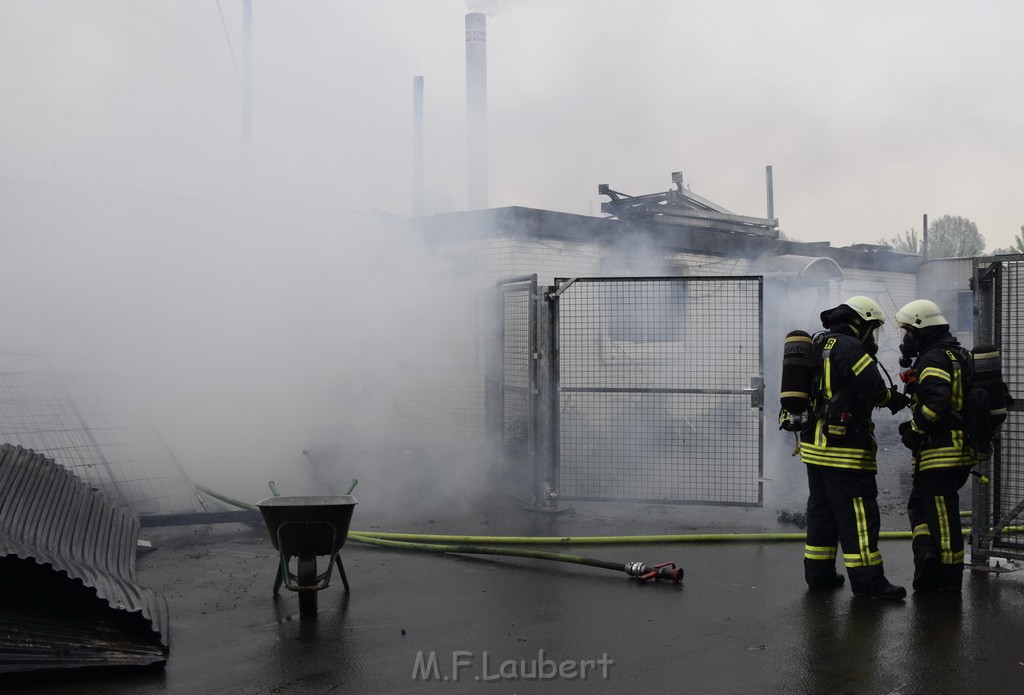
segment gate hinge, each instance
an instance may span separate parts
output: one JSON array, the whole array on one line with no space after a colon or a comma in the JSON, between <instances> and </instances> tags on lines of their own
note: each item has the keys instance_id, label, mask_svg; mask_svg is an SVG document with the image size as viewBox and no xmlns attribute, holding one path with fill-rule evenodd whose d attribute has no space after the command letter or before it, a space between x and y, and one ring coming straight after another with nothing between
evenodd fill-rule
<instances>
[{"instance_id":1,"label":"gate hinge","mask_svg":"<svg viewBox=\"0 0 1024 695\"><path fill-rule=\"evenodd\" d=\"M574 277L570 278L559 287L553 292L548 293L548 296L552 299L557 300L563 292L565 292L571 285L575 283L578 278Z\"/></svg>"}]
</instances>

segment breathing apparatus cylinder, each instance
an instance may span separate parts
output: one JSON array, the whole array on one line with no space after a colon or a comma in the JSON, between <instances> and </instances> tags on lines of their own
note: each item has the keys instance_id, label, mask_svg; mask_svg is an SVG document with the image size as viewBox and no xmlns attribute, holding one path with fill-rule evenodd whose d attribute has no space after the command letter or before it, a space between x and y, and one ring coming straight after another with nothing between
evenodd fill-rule
<instances>
[{"instance_id":1,"label":"breathing apparatus cylinder","mask_svg":"<svg viewBox=\"0 0 1024 695\"><path fill-rule=\"evenodd\" d=\"M808 412L810 405L810 397L813 386L812 337L806 331L795 330L787 334L784 345L780 399L781 407L792 415L799 415Z\"/></svg>"},{"instance_id":2,"label":"breathing apparatus cylinder","mask_svg":"<svg viewBox=\"0 0 1024 695\"><path fill-rule=\"evenodd\" d=\"M1007 413L1007 402L1001 367L1001 354L994 345L982 345L972 349L973 363L972 389L977 388L984 389L988 396L988 406L992 432L996 431L1006 419Z\"/></svg>"}]
</instances>

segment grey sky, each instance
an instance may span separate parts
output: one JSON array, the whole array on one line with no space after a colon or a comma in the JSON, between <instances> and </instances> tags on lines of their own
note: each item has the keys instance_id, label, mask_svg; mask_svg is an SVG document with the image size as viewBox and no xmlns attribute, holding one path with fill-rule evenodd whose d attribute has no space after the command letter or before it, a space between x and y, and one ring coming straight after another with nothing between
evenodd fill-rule
<instances>
[{"instance_id":1,"label":"grey sky","mask_svg":"<svg viewBox=\"0 0 1024 695\"><path fill-rule=\"evenodd\" d=\"M466 206L464 16L468 9L488 12L488 56L491 206L517 205L599 215L598 183L635 194L668 190L672 171L681 169L693 191L741 214L765 215L765 164L774 168L776 213L790 237L843 244L875 241L921 225L921 215L957 214L976 221L990 248L1009 245L1024 222L1024 203L1016 184L1024 164L1022 4L1018 2L859 2L518 1L470 3L460 0L366 2L253 0L253 131L251 163L245 161L240 117L241 0L221 0L227 36L215 0L181 2L9 0L0 5L0 177L210 195L234 193L248 178L260 197L354 210L411 211L412 77L425 76L425 162L428 197L450 196L456 210Z\"/></svg>"}]
</instances>

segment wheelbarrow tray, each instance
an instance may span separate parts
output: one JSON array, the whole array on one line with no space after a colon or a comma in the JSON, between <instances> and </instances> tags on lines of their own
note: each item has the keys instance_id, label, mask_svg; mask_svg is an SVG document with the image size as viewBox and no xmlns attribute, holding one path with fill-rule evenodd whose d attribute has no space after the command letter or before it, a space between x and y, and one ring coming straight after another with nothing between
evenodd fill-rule
<instances>
[{"instance_id":1,"label":"wheelbarrow tray","mask_svg":"<svg viewBox=\"0 0 1024 695\"><path fill-rule=\"evenodd\" d=\"M323 495L319 496L277 496L264 499L257 503L273 545L283 556L299 556L334 555L341 549L347 537L356 501L352 495Z\"/></svg>"}]
</instances>

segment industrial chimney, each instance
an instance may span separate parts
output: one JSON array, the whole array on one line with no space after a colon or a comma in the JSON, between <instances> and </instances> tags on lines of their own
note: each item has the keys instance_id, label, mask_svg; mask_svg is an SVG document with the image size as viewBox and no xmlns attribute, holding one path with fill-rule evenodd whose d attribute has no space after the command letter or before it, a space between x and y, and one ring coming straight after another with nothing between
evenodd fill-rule
<instances>
[{"instance_id":1,"label":"industrial chimney","mask_svg":"<svg viewBox=\"0 0 1024 695\"><path fill-rule=\"evenodd\" d=\"M423 148L423 96L424 84L422 76L415 76L413 86L413 176L414 182L413 205L413 215L418 217L424 214Z\"/></svg>"},{"instance_id":2,"label":"industrial chimney","mask_svg":"<svg viewBox=\"0 0 1024 695\"><path fill-rule=\"evenodd\" d=\"M486 16L481 13L468 13L465 17L466 39L468 181L468 209L483 209L489 206L487 123L486 46Z\"/></svg>"}]
</instances>

